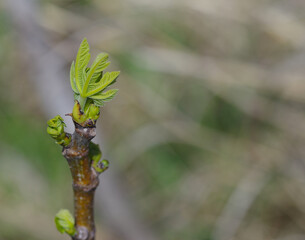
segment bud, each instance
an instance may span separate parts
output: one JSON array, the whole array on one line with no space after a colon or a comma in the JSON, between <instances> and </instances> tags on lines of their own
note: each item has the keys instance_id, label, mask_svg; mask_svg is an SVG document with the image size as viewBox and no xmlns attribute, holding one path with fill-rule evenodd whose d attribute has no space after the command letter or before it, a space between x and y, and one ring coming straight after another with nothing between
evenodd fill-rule
<instances>
[{"instance_id":1,"label":"bud","mask_svg":"<svg viewBox=\"0 0 305 240\"><path fill-rule=\"evenodd\" d=\"M86 117L82 110L81 111L81 107L78 101L75 101L74 108L73 106L72 116L74 121L80 124L84 123L86 121Z\"/></svg>"},{"instance_id":2,"label":"bud","mask_svg":"<svg viewBox=\"0 0 305 240\"><path fill-rule=\"evenodd\" d=\"M98 145L92 142L90 142L89 149L89 155L92 161L92 166L96 171L97 173L101 173L108 169L109 165L109 162L106 160L104 160L100 161L101 157L102 157L102 153L100 150Z\"/></svg>"},{"instance_id":3,"label":"bud","mask_svg":"<svg viewBox=\"0 0 305 240\"><path fill-rule=\"evenodd\" d=\"M105 159L103 160L99 163L99 166L102 171L103 172L109 168L109 161Z\"/></svg>"},{"instance_id":4,"label":"bud","mask_svg":"<svg viewBox=\"0 0 305 240\"><path fill-rule=\"evenodd\" d=\"M47 132L52 138L56 140L56 144L57 143L61 145L66 146L70 143L71 139L71 137L70 135L65 133L64 131L64 127L66 126L61 116L57 115L57 116L47 122L48 126L47 128Z\"/></svg>"},{"instance_id":5,"label":"bud","mask_svg":"<svg viewBox=\"0 0 305 240\"><path fill-rule=\"evenodd\" d=\"M61 209L56 215L55 218L55 222L57 229L60 233L66 233L71 236L74 236L76 232L76 230L74 224L75 224L74 219L69 210L65 209Z\"/></svg>"},{"instance_id":6,"label":"bud","mask_svg":"<svg viewBox=\"0 0 305 240\"><path fill-rule=\"evenodd\" d=\"M105 171L109 168L109 161L105 159L104 160L96 162L93 163L93 166L95 170L99 173L101 173Z\"/></svg>"},{"instance_id":7,"label":"bud","mask_svg":"<svg viewBox=\"0 0 305 240\"><path fill-rule=\"evenodd\" d=\"M94 125L99 116L100 112L100 111L99 107L93 104L86 104L85 106L84 113L81 109L81 107L78 101L75 101L75 102L72 113L73 120L79 124L84 127Z\"/></svg>"},{"instance_id":8,"label":"bud","mask_svg":"<svg viewBox=\"0 0 305 240\"><path fill-rule=\"evenodd\" d=\"M60 115L57 115L57 116L52 119L51 119L47 122L48 126L47 130L48 134L49 134L54 138L58 137L59 136L63 133L64 133L64 127L66 126L63 120Z\"/></svg>"},{"instance_id":9,"label":"bud","mask_svg":"<svg viewBox=\"0 0 305 240\"><path fill-rule=\"evenodd\" d=\"M86 114L89 120L90 119L96 121L99 117L100 112L100 108L97 106L93 104L90 104L86 112Z\"/></svg>"}]
</instances>

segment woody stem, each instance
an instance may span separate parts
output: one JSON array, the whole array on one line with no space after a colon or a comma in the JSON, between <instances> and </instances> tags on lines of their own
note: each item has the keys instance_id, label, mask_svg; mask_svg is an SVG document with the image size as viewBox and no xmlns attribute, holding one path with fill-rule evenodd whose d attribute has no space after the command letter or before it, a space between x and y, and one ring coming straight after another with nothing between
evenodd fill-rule
<instances>
[{"instance_id":1,"label":"woody stem","mask_svg":"<svg viewBox=\"0 0 305 240\"><path fill-rule=\"evenodd\" d=\"M71 142L68 146L63 148L63 156L67 159L70 169L73 181L74 201L75 226L76 228L77 234L71 238L74 240L94 240L95 238L94 210L94 196L95 190L99 183L98 176L91 165L92 161L89 156L89 144L91 140L95 135L95 127L84 127L74 122L75 126L75 131L72 136Z\"/></svg>"}]
</instances>

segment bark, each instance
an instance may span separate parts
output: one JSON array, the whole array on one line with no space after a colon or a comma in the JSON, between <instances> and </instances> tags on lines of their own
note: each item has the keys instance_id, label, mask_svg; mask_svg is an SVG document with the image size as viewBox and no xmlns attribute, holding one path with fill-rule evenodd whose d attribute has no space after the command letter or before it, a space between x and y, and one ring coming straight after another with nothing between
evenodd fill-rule
<instances>
[{"instance_id":1,"label":"bark","mask_svg":"<svg viewBox=\"0 0 305 240\"><path fill-rule=\"evenodd\" d=\"M74 203L75 225L77 233L72 239L75 240L94 240L95 238L94 210L94 197L95 191L99 183L98 174L92 166L92 161L89 154L89 144L92 138L94 138L96 134L96 130L95 126L91 127L84 127L74 122L75 126L75 131L72 136L70 144L63 148L63 156L67 159L70 169L72 177L72 183L74 194Z\"/></svg>"}]
</instances>

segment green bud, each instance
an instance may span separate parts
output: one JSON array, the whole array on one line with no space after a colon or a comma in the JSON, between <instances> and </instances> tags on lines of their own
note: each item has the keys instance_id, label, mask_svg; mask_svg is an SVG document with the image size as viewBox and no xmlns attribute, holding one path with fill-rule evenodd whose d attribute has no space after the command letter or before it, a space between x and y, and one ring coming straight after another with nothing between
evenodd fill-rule
<instances>
[{"instance_id":1,"label":"green bud","mask_svg":"<svg viewBox=\"0 0 305 240\"><path fill-rule=\"evenodd\" d=\"M57 143L61 145L66 146L70 143L71 139L71 137L70 135L65 133L64 131L64 127L66 126L61 116L57 115L57 116L47 122L48 126L47 128L47 132L52 138L56 140L56 144Z\"/></svg>"},{"instance_id":2,"label":"green bud","mask_svg":"<svg viewBox=\"0 0 305 240\"><path fill-rule=\"evenodd\" d=\"M47 122L48 126L47 130L48 134L49 134L54 138L64 133L64 127L66 126L63 120L60 115L57 115L57 116L52 119L51 119Z\"/></svg>"},{"instance_id":3,"label":"green bud","mask_svg":"<svg viewBox=\"0 0 305 240\"><path fill-rule=\"evenodd\" d=\"M98 118L99 117L100 111L99 107L91 103L85 105L84 111L81 110L81 107L78 101L75 101L75 102L72 113L73 120L79 124L83 126L90 126L94 124Z\"/></svg>"},{"instance_id":4,"label":"green bud","mask_svg":"<svg viewBox=\"0 0 305 240\"><path fill-rule=\"evenodd\" d=\"M53 128L54 128L58 127L62 125L66 126L61 116L59 115L55 116L52 120L51 118L48 122L48 125Z\"/></svg>"},{"instance_id":5,"label":"green bud","mask_svg":"<svg viewBox=\"0 0 305 240\"><path fill-rule=\"evenodd\" d=\"M81 107L78 101L75 101L75 102L72 113L73 120L81 125L85 122L87 118L86 117L86 116L82 110L81 111Z\"/></svg>"},{"instance_id":6,"label":"green bud","mask_svg":"<svg viewBox=\"0 0 305 240\"><path fill-rule=\"evenodd\" d=\"M100 110L101 109L97 106L93 104L90 104L86 112L86 114L89 120L90 119L91 119L95 121L99 118Z\"/></svg>"},{"instance_id":7,"label":"green bud","mask_svg":"<svg viewBox=\"0 0 305 240\"><path fill-rule=\"evenodd\" d=\"M101 161L99 161L93 165L94 169L99 173L101 173L105 171L109 168L109 161L105 159Z\"/></svg>"},{"instance_id":8,"label":"green bud","mask_svg":"<svg viewBox=\"0 0 305 240\"><path fill-rule=\"evenodd\" d=\"M57 229L60 233L66 233L71 236L74 236L76 232L76 230L74 224L75 224L74 219L71 213L66 209L62 209L56 214L55 218L55 222Z\"/></svg>"},{"instance_id":9,"label":"green bud","mask_svg":"<svg viewBox=\"0 0 305 240\"><path fill-rule=\"evenodd\" d=\"M101 170L104 171L108 169L109 167L109 161L105 159L101 161L99 165L100 165Z\"/></svg>"}]
</instances>

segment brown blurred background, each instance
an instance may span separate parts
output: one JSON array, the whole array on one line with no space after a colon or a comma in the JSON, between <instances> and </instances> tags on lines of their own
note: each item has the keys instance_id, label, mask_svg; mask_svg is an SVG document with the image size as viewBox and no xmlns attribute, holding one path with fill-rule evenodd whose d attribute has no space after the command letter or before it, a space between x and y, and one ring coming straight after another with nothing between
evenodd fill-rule
<instances>
[{"instance_id":1,"label":"brown blurred background","mask_svg":"<svg viewBox=\"0 0 305 240\"><path fill-rule=\"evenodd\" d=\"M87 36L93 58L101 51L110 53L112 64L109 70L121 70L121 75L116 85L120 90L116 98L102 109L102 116L98 123L99 133L96 142L100 143L104 154L110 161L112 167L100 177L101 183L96 199L97 239L111 240L305 240L305 22L305 0L114 0L110 1L88 0L1 0L0 5L0 240L70 239L57 232L53 219L59 208L73 209L72 200L71 179L68 166L61 154L60 149L46 133L46 121L53 116L72 112L73 98L69 83L69 67L83 38ZM66 117L69 132L73 130L70 119Z\"/></svg>"}]
</instances>

